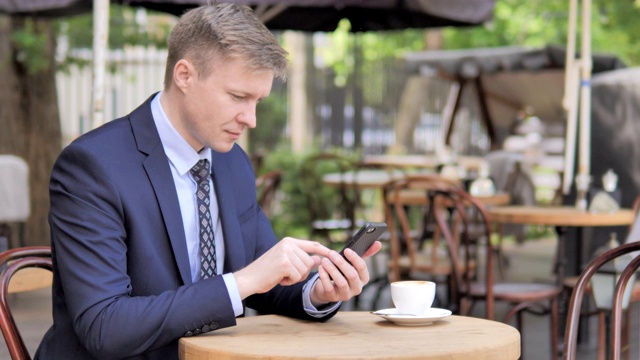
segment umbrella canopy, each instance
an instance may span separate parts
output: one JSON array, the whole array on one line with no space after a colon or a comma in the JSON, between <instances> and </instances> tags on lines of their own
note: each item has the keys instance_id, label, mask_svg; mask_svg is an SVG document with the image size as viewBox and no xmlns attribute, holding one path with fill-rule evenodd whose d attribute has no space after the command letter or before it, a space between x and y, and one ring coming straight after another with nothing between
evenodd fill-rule
<instances>
[{"instance_id":1,"label":"umbrella canopy","mask_svg":"<svg viewBox=\"0 0 640 360\"><path fill-rule=\"evenodd\" d=\"M563 126L566 118L562 103L564 88L565 59L566 55L565 49L557 46L548 46L535 49L519 47L483 48L456 50L427 51L407 54L405 58L408 73L434 74L461 83L477 84L482 88L478 91L483 95L480 99L487 106L488 125L495 132L492 140L497 143L502 143L519 110L530 105L538 117L551 127ZM604 54L593 54L593 74L625 67L624 63L616 56Z\"/></svg>"},{"instance_id":2,"label":"umbrella canopy","mask_svg":"<svg viewBox=\"0 0 640 360\"><path fill-rule=\"evenodd\" d=\"M268 28L275 30L326 31L334 31L340 20L347 19L352 23L352 31L396 30L410 28L422 28L452 26L468 26L481 24L492 17L495 0L320 0L230 0L221 2L233 2L251 6ZM0 0L0 12L20 15L63 16L91 11L93 0ZM191 8L212 2L205 0L115 0L111 3L142 7L178 15Z\"/></svg>"}]
</instances>

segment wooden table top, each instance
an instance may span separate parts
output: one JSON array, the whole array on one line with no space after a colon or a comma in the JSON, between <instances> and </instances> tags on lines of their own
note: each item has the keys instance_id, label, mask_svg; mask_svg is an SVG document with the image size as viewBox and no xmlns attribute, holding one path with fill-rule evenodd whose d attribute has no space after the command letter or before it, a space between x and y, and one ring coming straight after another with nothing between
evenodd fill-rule
<instances>
[{"instance_id":1,"label":"wooden table top","mask_svg":"<svg viewBox=\"0 0 640 360\"><path fill-rule=\"evenodd\" d=\"M404 204L412 205L416 205L427 204L428 200L425 191L419 190L402 190L400 194L400 202ZM505 205L509 204L511 199L509 193L500 192L493 195L483 195L475 196L478 200L486 206L498 206ZM393 194L389 195L393 197Z\"/></svg>"},{"instance_id":2,"label":"wooden table top","mask_svg":"<svg viewBox=\"0 0 640 360\"><path fill-rule=\"evenodd\" d=\"M341 312L325 323L309 322L273 315L239 318L237 326L179 340L180 360L227 359L357 359L392 359L505 360L519 359L520 354L520 334L516 329L503 323L470 317L450 316L426 326L404 326L396 325L368 312Z\"/></svg>"},{"instance_id":3,"label":"wooden table top","mask_svg":"<svg viewBox=\"0 0 640 360\"><path fill-rule=\"evenodd\" d=\"M510 206L500 206L487 209L490 219L493 223L508 224L530 224L577 227L616 226L628 225L634 222L634 212L630 209L621 209L612 213L594 213L587 211L582 211L572 206L523 206L514 205Z\"/></svg>"},{"instance_id":4,"label":"wooden table top","mask_svg":"<svg viewBox=\"0 0 640 360\"><path fill-rule=\"evenodd\" d=\"M38 268L24 268L14 274L9 283L8 293L16 293L35 290L52 286L53 280L53 275L50 270Z\"/></svg>"},{"instance_id":5,"label":"wooden table top","mask_svg":"<svg viewBox=\"0 0 640 360\"><path fill-rule=\"evenodd\" d=\"M385 166L407 167L435 169L441 163L437 156L433 155L369 155L362 160L365 164ZM467 169L479 169L485 160L481 157L477 156L456 156L456 162L462 165Z\"/></svg>"},{"instance_id":6,"label":"wooden table top","mask_svg":"<svg viewBox=\"0 0 640 360\"><path fill-rule=\"evenodd\" d=\"M325 184L332 186L348 185L352 186L356 186L359 188L382 188L387 183L392 180L401 179L406 175L403 172L399 171L390 172L385 170L372 170L368 169L356 172L334 173L325 174L322 179Z\"/></svg>"}]
</instances>

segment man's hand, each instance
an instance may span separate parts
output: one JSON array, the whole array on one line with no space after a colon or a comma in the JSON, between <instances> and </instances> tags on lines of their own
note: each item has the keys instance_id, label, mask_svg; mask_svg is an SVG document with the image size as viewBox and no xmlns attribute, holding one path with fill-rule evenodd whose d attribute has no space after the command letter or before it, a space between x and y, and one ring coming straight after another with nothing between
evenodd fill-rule
<instances>
[{"instance_id":1,"label":"man's hand","mask_svg":"<svg viewBox=\"0 0 640 360\"><path fill-rule=\"evenodd\" d=\"M367 266L364 259L377 253L381 247L381 243L376 240L361 258L352 249L346 249L344 253L347 261L336 251L331 251L327 257L322 259L318 268L319 278L314 285L310 294L312 304L317 307L332 302L343 301L347 301L353 297L360 294L364 285L368 282L370 278Z\"/></svg>"},{"instance_id":2,"label":"man's hand","mask_svg":"<svg viewBox=\"0 0 640 360\"><path fill-rule=\"evenodd\" d=\"M307 278L311 270L317 267L321 261L321 257L329 256L331 250L317 242L290 238L284 238L268 251L246 267L234 273L235 279L242 299L257 293L265 293L277 285L291 285L299 282Z\"/></svg>"}]
</instances>

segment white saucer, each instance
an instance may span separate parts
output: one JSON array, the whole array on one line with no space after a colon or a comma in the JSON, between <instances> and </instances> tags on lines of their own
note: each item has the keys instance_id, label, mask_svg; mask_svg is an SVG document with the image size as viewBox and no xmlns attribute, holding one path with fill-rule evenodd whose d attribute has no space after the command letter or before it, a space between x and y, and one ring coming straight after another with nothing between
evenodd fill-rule
<instances>
[{"instance_id":1,"label":"white saucer","mask_svg":"<svg viewBox=\"0 0 640 360\"><path fill-rule=\"evenodd\" d=\"M390 308L371 312L372 313L396 324L407 326L417 326L428 325L452 314L451 310L436 308L430 308L422 315L408 315L398 314L398 310L395 308Z\"/></svg>"}]
</instances>

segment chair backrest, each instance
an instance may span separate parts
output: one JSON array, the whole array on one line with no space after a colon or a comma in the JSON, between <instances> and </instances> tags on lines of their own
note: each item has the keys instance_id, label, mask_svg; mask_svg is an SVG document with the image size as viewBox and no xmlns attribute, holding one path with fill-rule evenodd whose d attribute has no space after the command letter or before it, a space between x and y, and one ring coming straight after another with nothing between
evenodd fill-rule
<instances>
[{"instance_id":1,"label":"chair backrest","mask_svg":"<svg viewBox=\"0 0 640 360\"><path fill-rule=\"evenodd\" d=\"M459 293L469 292L472 282L479 281L478 274L475 270L479 255L484 256L484 269L486 319L494 319L494 298L493 294L494 278L494 272L493 255L495 251L491 242L491 224L484 206L479 200L460 188L439 189L430 194L433 203L432 214L439 229L447 243L452 267L454 284L452 300L460 304ZM479 225L483 234L482 239L471 241L471 232L477 233ZM461 224L460 239L454 237L455 230Z\"/></svg>"},{"instance_id":2,"label":"chair backrest","mask_svg":"<svg viewBox=\"0 0 640 360\"><path fill-rule=\"evenodd\" d=\"M273 203L280 185L282 178L282 171L278 170L274 170L261 175L256 178L256 188L258 192L257 196L259 205L268 217L271 212Z\"/></svg>"},{"instance_id":3,"label":"chair backrest","mask_svg":"<svg viewBox=\"0 0 640 360\"><path fill-rule=\"evenodd\" d=\"M605 264L623 255L635 252L640 251L640 242L634 241L609 250L592 260L585 268L580 275L570 298L565 331L565 346L563 359L570 360L576 359L577 345L577 336L581 310L584 295L589 284L594 274ZM625 268L617 282L613 298L612 314L611 319L611 360L619 360L621 356L621 336L622 308L624 293L633 273L637 271L640 266L640 256L636 256Z\"/></svg>"},{"instance_id":4,"label":"chair backrest","mask_svg":"<svg viewBox=\"0 0 640 360\"><path fill-rule=\"evenodd\" d=\"M49 246L35 246L31 247L25 247L8 250L0 254L0 268L2 269L0 273L0 327L11 356L12 360L30 360L31 358L17 326L15 322L8 302L9 286L11 279L18 271L28 268L40 268L47 269L52 271L51 250Z\"/></svg>"},{"instance_id":5,"label":"chair backrest","mask_svg":"<svg viewBox=\"0 0 640 360\"><path fill-rule=\"evenodd\" d=\"M417 247L417 242L425 239L416 239L420 236L415 232L422 230L424 234L426 215L430 206L429 199L429 192L438 189L447 189L461 186L458 182L436 175L408 175L401 179L393 180L384 185L382 193L385 217L390 235L391 281L400 280L400 256L405 253L409 258L410 272L415 270ZM440 260L438 253L440 235L436 231L433 235L431 253L431 265L436 268ZM411 213L412 208L417 208L421 211Z\"/></svg>"}]
</instances>

